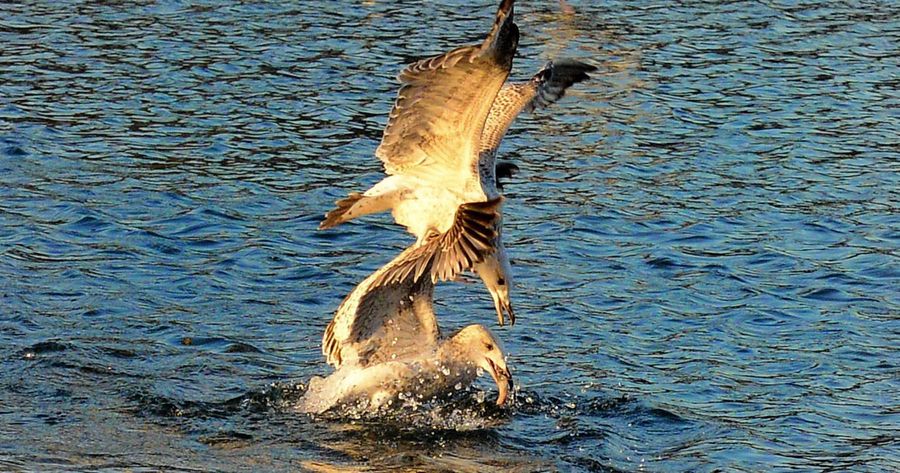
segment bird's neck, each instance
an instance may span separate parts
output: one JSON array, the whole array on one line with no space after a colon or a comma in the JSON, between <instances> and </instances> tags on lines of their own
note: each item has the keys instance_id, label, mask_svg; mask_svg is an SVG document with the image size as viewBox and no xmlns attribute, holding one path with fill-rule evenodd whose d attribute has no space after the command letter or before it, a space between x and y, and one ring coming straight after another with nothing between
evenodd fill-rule
<instances>
[{"instance_id":1,"label":"bird's neck","mask_svg":"<svg viewBox=\"0 0 900 473\"><path fill-rule=\"evenodd\" d=\"M484 150L480 152L477 166L481 187L488 199L496 197L500 195L497 188L496 173L496 166L495 151L488 150Z\"/></svg>"},{"instance_id":2,"label":"bird's neck","mask_svg":"<svg viewBox=\"0 0 900 473\"><path fill-rule=\"evenodd\" d=\"M459 382L467 386L473 382L478 376L478 367L476 363L469 354L469 350L466 350L458 340L450 339L441 346L438 352L438 359L444 375L452 378L455 382Z\"/></svg>"}]
</instances>

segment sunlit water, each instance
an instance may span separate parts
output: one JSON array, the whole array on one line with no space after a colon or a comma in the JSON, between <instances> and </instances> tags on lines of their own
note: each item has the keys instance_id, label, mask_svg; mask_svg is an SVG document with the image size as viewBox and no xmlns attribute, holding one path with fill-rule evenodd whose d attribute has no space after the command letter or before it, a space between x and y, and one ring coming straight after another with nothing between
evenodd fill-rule
<instances>
[{"instance_id":1,"label":"sunlit water","mask_svg":"<svg viewBox=\"0 0 900 473\"><path fill-rule=\"evenodd\" d=\"M497 2L240 2L6 2L0 5L0 446L0 470L275 471L347 469L433 471L887 471L900 469L900 263L900 98L900 23L895 2L571 2L575 16L562 15L557 1L520 1L518 21L523 37L513 77L529 78L547 58L569 56L594 63L600 70L555 108L519 119L500 151L522 170L506 187L505 239L513 260L518 325L496 331L504 339L519 390L511 409L495 409L489 381L455 405L425 407L407 419L310 419L291 410L309 377L328 373L319 351L321 333L341 299L357 283L411 241L385 214L319 233L315 225L336 199L376 182L383 174L373 154L397 87L393 78L406 62L481 38ZM495 319L490 298L479 283L439 285L437 310L444 330Z\"/></svg>"}]
</instances>

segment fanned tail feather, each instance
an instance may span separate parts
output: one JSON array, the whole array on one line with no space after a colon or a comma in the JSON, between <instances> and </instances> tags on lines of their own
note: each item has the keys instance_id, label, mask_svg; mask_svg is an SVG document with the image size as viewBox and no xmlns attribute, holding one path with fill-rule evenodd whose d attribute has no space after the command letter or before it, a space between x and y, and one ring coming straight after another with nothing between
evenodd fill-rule
<instances>
[{"instance_id":1,"label":"fanned tail feather","mask_svg":"<svg viewBox=\"0 0 900 473\"><path fill-rule=\"evenodd\" d=\"M355 217L352 213L348 214L353 206L362 199L364 198L363 194L357 192L353 192L346 198L336 201L336 208L330 211L325 215L325 219L321 222L318 228L321 230L331 228Z\"/></svg>"}]
</instances>

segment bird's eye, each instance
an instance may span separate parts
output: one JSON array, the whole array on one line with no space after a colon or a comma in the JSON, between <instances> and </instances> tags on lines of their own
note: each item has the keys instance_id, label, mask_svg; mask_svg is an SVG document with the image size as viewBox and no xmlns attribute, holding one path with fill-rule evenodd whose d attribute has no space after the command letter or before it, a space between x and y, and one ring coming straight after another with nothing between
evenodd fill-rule
<instances>
[{"instance_id":1,"label":"bird's eye","mask_svg":"<svg viewBox=\"0 0 900 473\"><path fill-rule=\"evenodd\" d=\"M498 278L498 285L505 285L505 279L501 277L502 278Z\"/></svg>"},{"instance_id":2,"label":"bird's eye","mask_svg":"<svg viewBox=\"0 0 900 473\"><path fill-rule=\"evenodd\" d=\"M487 351L491 351L495 348L494 347L492 344L488 343L484 346L486 346Z\"/></svg>"}]
</instances>

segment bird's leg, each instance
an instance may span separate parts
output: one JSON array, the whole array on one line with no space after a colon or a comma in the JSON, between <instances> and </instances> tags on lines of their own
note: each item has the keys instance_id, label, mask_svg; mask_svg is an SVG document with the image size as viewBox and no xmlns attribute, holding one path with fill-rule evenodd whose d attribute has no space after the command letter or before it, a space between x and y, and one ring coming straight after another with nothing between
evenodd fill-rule
<instances>
[{"instance_id":1,"label":"bird's leg","mask_svg":"<svg viewBox=\"0 0 900 473\"><path fill-rule=\"evenodd\" d=\"M497 188L503 190L503 183L500 179L509 179L513 177L515 173L519 171L519 167L514 163L503 161L498 161L495 165L495 179Z\"/></svg>"}]
</instances>

